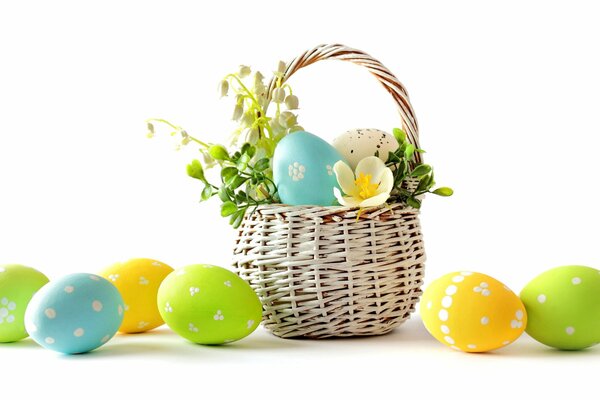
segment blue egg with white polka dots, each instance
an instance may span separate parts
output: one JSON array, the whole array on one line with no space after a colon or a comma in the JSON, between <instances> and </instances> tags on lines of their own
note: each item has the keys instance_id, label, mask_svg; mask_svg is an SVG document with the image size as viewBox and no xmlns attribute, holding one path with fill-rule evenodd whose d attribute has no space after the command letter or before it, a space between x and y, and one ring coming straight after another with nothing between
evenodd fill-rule
<instances>
[{"instance_id":1,"label":"blue egg with white polka dots","mask_svg":"<svg viewBox=\"0 0 600 400\"><path fill-rule=\"evenodd\" d=\"M83 273L77 273L68 275L47 284L34 295L27 308L25 315L25 326L32 339L45 348L67 354L76 354L89 352L101 346L110 340L116 333L123 320L124 306L123 299L115 286L104 278L93 274Z\"/></svg>"},{"instance_id":2,"label":"blue egg with white polka dots","mask_svg":"<svg viewBox=\"0 0 600 400\"><path fill-rule=\"evenodd\" d=\"M279 195L282 203L292 205L308 205L327 206L338 205L334 193L334 187L339 187L333 168L336 162L341 160L345 161L338 151L331 145L324 140L308 132L300 131L288 135L281 140L275 150L273 160L273 169L274 181L277 186Z\"/></svg>"}]
</instances>

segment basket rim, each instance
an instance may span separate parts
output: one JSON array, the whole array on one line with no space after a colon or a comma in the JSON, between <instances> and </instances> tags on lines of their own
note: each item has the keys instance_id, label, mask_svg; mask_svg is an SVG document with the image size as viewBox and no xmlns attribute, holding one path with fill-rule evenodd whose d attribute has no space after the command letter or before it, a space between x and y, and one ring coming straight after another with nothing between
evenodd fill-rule
<instances>
[{"instance_id":1,"label":"basket rim","mask_svg":"<svg viewBox=\"0 0 600 400\"><path fill-rule=\"evenodd\" d=\"M262 215L279 215L283 214L289 216L305 216L318 217L338 215L339 216L361 218L374 218L386 213L408 215L416 215L420 214L420 210L409 206L405 203L393 202L395 203L387 203L379 206L364 208L357 207L337 206L302 205L296 206L279 203L263 204L252 209L246 214L245 219L251 218L257 212Z\"/></svg>"}]
</instances>

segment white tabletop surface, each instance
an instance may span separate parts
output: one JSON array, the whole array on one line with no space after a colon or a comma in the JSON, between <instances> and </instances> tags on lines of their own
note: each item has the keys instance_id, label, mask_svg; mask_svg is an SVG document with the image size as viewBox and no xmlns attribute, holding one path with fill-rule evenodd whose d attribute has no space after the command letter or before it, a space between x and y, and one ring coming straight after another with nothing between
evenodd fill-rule
<instances>
[{"instance_id":1,"label":"white tabletop surface","mask_svg":"<svg viewBox=\"0 0 600 400\"><path fill-rule=\"evenodd\" d=\"M537 399L553 398L580 398L597 390L597 379L600 362L600 346L585 351L571 352L553 350L535 342L526 335L508 347L487 354L466 354L445 347L429 336L417 315L387 336L326 340L294 340L277 338L261 327L246 339L223 346L206 346L189 343L164 327L144 334L118 335L105 346L91 353L73 356L62 355L42 349L30 339L0 347L0 360L3 372L1 381L18 388L26 398L51 395L58 399L105 398L109 397L130 398L218 399L223 398L298 398L361 399L382 397L400 399L407 395L449 399L524 399L527 393Z\"/></svg>"}]
</instances>

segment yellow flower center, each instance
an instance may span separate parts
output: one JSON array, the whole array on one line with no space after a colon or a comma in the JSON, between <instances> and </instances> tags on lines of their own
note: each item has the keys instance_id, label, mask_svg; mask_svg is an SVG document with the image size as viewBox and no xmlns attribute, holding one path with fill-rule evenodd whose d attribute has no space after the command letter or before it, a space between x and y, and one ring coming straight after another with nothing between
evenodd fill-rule
<instances>
[{"instance_id":1,"label":"yellow flower center","mask_svg":"<svg viewBox=\"0 0 600 400\"><path fill-rule=\"evenodd\" d=\"M359 195L363 200L374 196L379 186L379 185L371 182L372 177L370 174L366 175L361 172L358 177L355 181L355 185L356 185L359 191Z\"/></svg>"}]
</instances>

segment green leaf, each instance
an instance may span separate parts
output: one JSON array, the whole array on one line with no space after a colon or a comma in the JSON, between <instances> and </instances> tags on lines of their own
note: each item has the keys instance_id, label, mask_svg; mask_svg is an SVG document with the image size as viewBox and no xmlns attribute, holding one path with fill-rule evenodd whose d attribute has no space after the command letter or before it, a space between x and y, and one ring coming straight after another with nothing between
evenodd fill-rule
<instances>
[{"instance_id":1,"label":"green leaf","mask_svg":"<svg viewBox=\"0 0 600 400\"><path fill-rule=\"evenodd\" d=\"M421 201L412 197L408 197L410 198L407 198L407 204L412 207L416 209L420 209L421 205Z\"/></svg>"},{"instance_id":2,"label":"green leaf","mask_svg":"<svg viewBox=\"0 0 600 400\"><path fill-rule=\"evenodd\" d=\"M395 172L394 181L394 186L396 187L400 185L405 178L406 174L407 164L404 160L401 160L397 166L397 168Z\"/></svg>"},{"instance_id":3,"label":"green leaf","mask_svg":"<svg viewBox=\"0 0 600 400\"><path fill-rule=\"evenodd\" d=\"M405 151L408 144L409 143L403 142L395 152L398 156L398 157L403 158L405 157Z\"/></svg>"},{"instance_id":4,"label":"green leaf","mask_svg":"<svg viewBox=\"0 0 600 400\"><path fill-rule=\"evenodd\" d=\"M230 223L234 228L238 228L240 226L244 216L247 209L247 207L241 209L239 209L230 216Z\"/></svg>"},{"instance_id":5,"label":"green leaf","mask_svg":"<svg viewBox=\"0 0 600 400\"><path fill-rule=\"evenodd\" d=\"M246 154L251 158L255 155L256 151L256 147L252 145L249 143L245 143L240 150L242 154Z\"/></svg>"},{"instance_id":6,"label":"green leaf","mask_svg":"<svg viewBox=\"0 0 600 400\"><path fill-rule=\"evenodd\" d=\"M401 161L397 154L393 152L389 152L388 157L387 164L395 164Z\"/></svg>"},{"instance_id":7,"label":"green leaf","mask_svg":"<svg viewBox=\"0 0 600 400\"><path fill-rule=\"evenodd\" d=\"M270 162L269 158L262 158L262 159L256 162L254 166L254 169L261 172L265 170L270 167Z\"/></svg>"},{"instance_id":8,"label":"green leaf","mask_svg":"<svg viewBox=\"0 0 600 400\"><path fill-rule=\"evenodd\" d=\"M248 150L251 146L251 144L249 143L244 143L240 150L241 153L244 154L248 152Z\"/></svg>"},{"instance_id":9,"label":"green leaf","mask_svg":"<svg viewBox=\"0 0 600 400\"><path fill-rule=\"evenodd\" d=\"M206 180L203 169L202 165L199 160L194 160L189 164L187 166L187 173L190 177L206 182Z\"/></svg>"},{"instance_id":10,"label":"green leaf","mask_svg":"<svg viewBox=\"0 0 600 400\"><path fill-rule=\"evenodd\" d=\"M244 171L247 167L249 162L250 162L251 158L247 153L243 153L245 154L242 154L237 162L237 166L240 171Z\"/></svg>"},{"instance_id":11,"label":"green leaf","mask_svg":"<svg viewBox=\"0 0 600 400\"><path fill-rule=\"evenodd\" d=\"M210 155L213 159L221 161L224 160L229 160L230 158L228 153L225 147L221 145L212 145L208 150Z\"/></svg>"},{"instance_id":12,"label":"green leaf","mask_svg":"<svg viewBox=\"0 0 600 400\"><path fill-rule=\"evenodd\" d=\"M242 203L248 200L248 196L245 191L238 191L235 196L235 199L238 203Z\"/></svg>"},{"instance_id":13,"label":"green leaf","mask_svg":"<svg viewBox=\"0 0 600 400\"><path fill-rule=\"evenodd\" d=\"M229 187L232 189L236 189L246 182L248 178L246 178L239 176L235 176L235 177L231 183L228 183Z\"/></svg>"},{"instance_id":14,"label":"green leaf","mask_svg":"<svg viewBox=\"0 0 600 400\"><path fill-rule=\"evenodd\" d=\"M227 188L225 185L222 185L219 190L218 195L222 202L226 202L231 200L231 199L228 193Z\"/></svg>"},{"instance_id":15,"label":"green leaf","mask_svg":"<svg viewBox=\"0 0 600 400\"><path fill-rule=\"evenodd\" d=\"M231 215L238 211L237 205L231 201L225 201L221 206L221 215L222 217L226 217Z\"/></svg>"},{"instance_id":16,"label":"green leaf","mask_svg":"<svg viewBox=\"0 0 600 400\"><path fill-rule=\"evenodd\" d=\"M431 172L432 168L430 165L426 164L419 164L410 174L410 176L413 177L425 176Z\"/></svg>"},{"instance_id":17,"label":"green leaf","mask_svg":"<svg viewBox=\"0 0 600 400\"><path fill-rule=\"evenodd\" d=\"M426 151L422 149L418 148L415 150L417 153L426 153Z\"/></svg>"},{"instance_id":18,"label":"green leaf","mask_svg":"<svg viewBox=\"0 0 600 400\"><path fill-rule=\"evenodd\" d=\"M406 134L402 129L398 128L394 128L393 130L393 134L396 139L400 144L404 142L406 139Z\"/></svg>"},{"instance_id":19,"label":"green leaf","mask_svg":"<svg viewBox=\"0 0 600 400\"><path fill-rule=\"evenodd\" d=\"M201 197L202 201L205 201L211 198L213 194L213 190L212 186L207 184L202 191Z\"/></svg>"},{"instance_id":20,"label":"green leaf","mask_svg":"<svg viewBox=\"0 0 600 400\"><path fill-rule=\"evenodd\" d=\"M415 150L415 146L409 143L408 143L405 148L404 153L405 158L409 161L412 160Z\"/></svg>"},{"instance_id":21,"label":"green leaf","mask_svg":"<svg viewBox=\"0 0 600 400\"><path fill-rule=\"evenodd\" d=\"M238 169L235 167L227 167L222 169L221 174L222 181L227 184L231 184L230 183L234 178L238 176Z\"/></svg>"},{"instance_id":22,"label":"green leaf","mask_svg":"<svg viewBox=\"0 0 600 400\"><path fill-rule=\"evenodd\" d=\"M452 189L448 187L441 187L439 188L438 188L432 192L431 193L441 196L446 197L452 196L454 192L453 189Z\"/></svg>"},{"instance_id":23,"label":"green leaf","mask_svg":"<svg viewBox=\"0 0 600 400\"><path fill-rule=\"evenodd\" d=\"M421 192L427 192L432 186L433 176L430 174L422 177L415 191L416 192L420 193Z\"/></svg>"}]
</instances>

